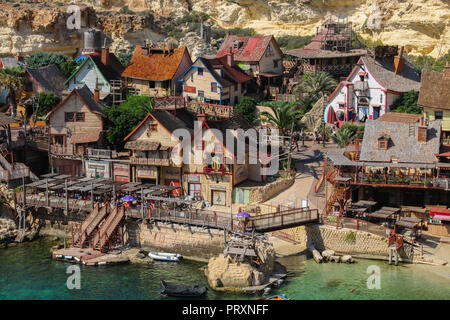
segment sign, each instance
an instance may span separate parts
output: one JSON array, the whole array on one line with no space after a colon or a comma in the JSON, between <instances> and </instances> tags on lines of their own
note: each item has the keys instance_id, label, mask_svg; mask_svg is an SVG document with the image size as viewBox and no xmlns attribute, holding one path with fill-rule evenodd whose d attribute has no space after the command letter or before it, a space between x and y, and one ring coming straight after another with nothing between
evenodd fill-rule
<instances>
[{"instance_id":1,"label":"sign","mask_svg":"<svg viewBox=\"0 0 450 320\"><path fill-rule=\"evenodd\" d=\"M93 161L89 160L91 161L85 161L85 166L86 176L91 178L104 179L109 179L111 176L110 171L110 167L108 162L100 161Z\"/></svg>"},{"instance_id":2,"label":"sign","mask_svg":"<svg viewBox=\"0 0 450 320\"><path fill-rule=\"evenodd\" d=\"M180 173L178 169L165 169L165 178L168 179L179 179L180 175Z\"/></svg>"},{"instance_id":3,"label":"sign","mask_svg":"<svg viewBox=\"0 0 450 320\"><path fill-rule=\"evenodd\" d=\"M113 171L114 181L124 182L128 182L130 181L129 172L129 164L113 163Z\"/></svg>"},{"instance_id":4,"label":"sign","mask_svg":"<svg viewBox=\"0 0 450 320\"><path fill-rule=\"evenodd\" d=\"M200 177L199 175L195 175L192 174L188 175L188 181L191 182L200 182Z\"/></svg>"},{"instance_id":5,"label":"sign","mask_svg":"<svg viewBox=\"0 0 450 320\"><path fill-rule=\"evenodd\" d=\"M218 185L211 185L210 187L211 189L215 189L226 190L226 186Z\"/></svg>"},{"instance_id":6,"label":"sign","mask_svg":"<svg viewBox=\"0 0 450 320\"><path fill-rule=\"evenodd\" d=\"M137 168L137 176L140 178L156 179L157 177L157 168L154 166L149 166L151 167L141 168Z\"/></svg>"},{"instance_id":7,"label":"sign","mask_svg":"<svg viewBox=\"0 0 450 320\"><path fill-rule=\"evenodd\" d=\"M196 87L186 86L184 86L183 89L185 92L196 93Z\"/></svg>"}]
</instances>

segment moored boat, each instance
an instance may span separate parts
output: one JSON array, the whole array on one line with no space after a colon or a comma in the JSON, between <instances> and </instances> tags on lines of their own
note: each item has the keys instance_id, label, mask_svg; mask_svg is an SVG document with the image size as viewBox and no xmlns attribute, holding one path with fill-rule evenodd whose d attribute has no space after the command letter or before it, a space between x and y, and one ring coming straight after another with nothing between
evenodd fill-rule
<instances>
[{"instance_id":1,"label":"moored boat","mask_svg":"<svg viewBox=\"0 0 450 320\"><path fill-rule=\"evenodd\" d=\"M164 280L160 280L160 291L161 295L175 297L198 297L203 295L207 292L207 288L205 286L189 285L171 285L167 284Z\"/></svg>"},{"instance_id":2,"label":"moored boat","mask_svg":"<svg viewBox=\"0 0 450 320\"><path fill-rule=\"evenodd\" d=\"M154 252L149 252L148 256L153 259L158 261L162 261L177 262L181 260L182 258L183 257L179 254L166 253Z\"/></svg>"}]
</instances>

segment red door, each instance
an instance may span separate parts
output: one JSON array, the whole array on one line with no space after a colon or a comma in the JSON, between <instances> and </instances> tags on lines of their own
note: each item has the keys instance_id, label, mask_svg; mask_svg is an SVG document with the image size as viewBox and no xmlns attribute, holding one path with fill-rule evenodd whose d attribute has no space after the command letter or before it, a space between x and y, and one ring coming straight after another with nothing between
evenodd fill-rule
<instances>
[{"instance_id":1,"label":"red door","mask_svg":"<svg viewBox=\"0 0 450 320\"><path fill-rule=\"evenodd\" d=\"M176 180L165 179L165 185L172 186L180 186L180 182ZM178 189L175 189L171 192L173 196L178 197L180 194L180 188L176 188Z\"/></svg>"}]
</instances>

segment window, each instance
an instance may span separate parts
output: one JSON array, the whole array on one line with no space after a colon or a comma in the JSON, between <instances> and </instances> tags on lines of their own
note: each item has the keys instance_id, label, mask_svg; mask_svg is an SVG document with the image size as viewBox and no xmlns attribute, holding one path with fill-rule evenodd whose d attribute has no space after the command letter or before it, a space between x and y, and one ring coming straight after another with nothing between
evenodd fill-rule
<instances>
[{"instance_id":1,"label":"window","mask_svg":"<svg viewBox=\"0 0 450 320\"><path fill-rule=\"evenodd\" d=\"M443 112L441 111L435 111L435 117L436 121L438 119L443 119Z\"/></svg>"},{"instance_id":2,"label":"window","mask_svg":"<svg viewBox=\"0 0 450 320\"><path fill-rule=\"evenodd\" d=\"M199 198L201 197L201 184L199 183L189 183L189 195Z\"/></svg>"},{"instance_id":3,"label":"window","mask_svg":"<svg viewBox=\"0 0 450 320\"><path fill-rule=\"evenodd\" d=\"M200 90L198 90L198 96L202 98L204 98L204 91Z\"/></svg>"},{"instance_id":4,"label":"window","mask_svg":"<svg viewBox=\"0 0 450 320\"><path fill-rule=\"evenodd\" d=\"M149 88L155 88L155 82L153 81L149 81Z\"/></svg>"},{"instance_id":5,"label":"window","mask_svg":"<svg viewBox=\"0 0 450 320\"><path fill-rule=\"evenodd\" d=\"M379 140L379 144L378 148L381 149L385 149L383 150L387 149L386 146L386 140Z\"/></svg>"},{"instance_id":6,"label":"window","mask_svg":"<svg viewBox=\"0 0 450 320\"><path fill-rule=\"evenodd\" d=\"M273 64L274 68L278 68L278 60L273 60Z\"/></svg>"},{"instance_id":7,"label":"window","mask_svg":"<svg viewBox=\"0 0 450 320\"><path fill-rule=\"evenodd\" d=\"M79 121L85 121L85 113L83 112L80 112L76 113L76 119L77 123Z\"/></svg>"},{"instance_id":8,"label":"window","mask_svg":"<svg viewBox=\"0 0 450 320\"><path fill-rule=\"evenodd\" d=\"M156 132L157 130L157 123L149 123L148 127L148 131Z\"/></svg>"},{"instance_id":9,"label":"window","mask_svg":"<svg viewBox=\"0 0 450 320\"><path fill-rule=\"evenodd\" d=\"M269 45L267 48L266 52L266 56L270 56L273 55L273 50L271 46Z\"/></svg>"},{"instance_id":10,"label":"window","mask_svg":"<svg viewBox=\"0 0 450 320\"><path fill-rule=\"evenodd\" d=\"M72 112L65 112L65 122L73 122L74 120L74 113Z\"/></svg>"},{"instance_id":11,"label":"window","mask_svg":"<svg viewBox=\"0 0 450 320\"><path fill-rule=\"evenodd\" d=\"M190 74L191 82L195 81L193 79L193 73Z\"/></svg>"},{"instance_id":12,"label":"window","mask_svg":"<svg viewBox=\"0 0 450 320\"><path fill-rule=\"evenodd\" d=\"M215 205L226 205L226 193L225 191L221 191L213 190L212 193L212 204Z\"/></svg>"},{"instance_id":13,"label":"window","mask_svg":"<svg viewBox=\"0 0 450 320\"><path fill-rule=\"evenodd\" d=\"M217 83L213 82L211 84L211 92L217 92Z\"/></svg>"},{"instance_id":14,"label":"window","mask_svg":"<svg viewBox=\"0 0 450 320\"><path fill-rule=\"evenodd\" d=\"M198 70L198 74L199 76L203 76L203 69L201 68L196 69Z\"/></svg>"},{"instance_id":15,"label":"window","mask_svg":"<svg viewBox=\"0 0 450 320\"><path fill-rule=\"evenodd\" d=\"M64 135L57 135L53 136L53 143L56 145L63 146L64 144L65 139Z\"/></svg>"}]
</instances>

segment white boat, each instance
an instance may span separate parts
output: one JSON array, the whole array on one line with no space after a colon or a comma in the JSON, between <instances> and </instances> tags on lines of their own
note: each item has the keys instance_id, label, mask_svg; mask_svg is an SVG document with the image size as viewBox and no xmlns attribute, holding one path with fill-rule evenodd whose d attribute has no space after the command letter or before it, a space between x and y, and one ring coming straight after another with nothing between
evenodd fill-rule
<instances>
[{"instance_id":1,"label":"white boat","mask_svg":"<svg viewBox=\"0 0 450 320\"><path fill-rule=\"evenodd\" d=\"M154 252L149 252L148 256L154 260L161 261L166 261L175 262L180 261L181 258L182 260L182 256L179 254L166 253Z\"/></svg>"}]
</instances>

